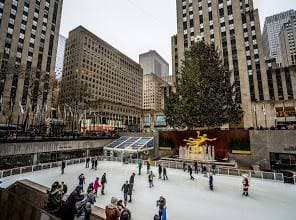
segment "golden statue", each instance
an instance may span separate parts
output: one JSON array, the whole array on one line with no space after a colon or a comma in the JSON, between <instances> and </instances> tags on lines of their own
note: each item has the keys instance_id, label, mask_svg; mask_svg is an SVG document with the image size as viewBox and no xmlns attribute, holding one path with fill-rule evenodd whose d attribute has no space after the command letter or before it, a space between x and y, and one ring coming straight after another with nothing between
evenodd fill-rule
<instances>
[{"instance_id":1,"label":"golden statue","mask_svg":"<svg viewBox=\"0 0 296 220\"><path fill-rule=\"evenodd\" d=\"M199 154L203 154L204 152L204 147L206 147L207 141L215 141L216 139L217 138L211 139L210 140L207 136L207 134L200 135L200 131L197 131L197 138L190 138L187 140L185 139L187 149L189 154L194 154L198 155Z\"/></svg>"}]
</instances>

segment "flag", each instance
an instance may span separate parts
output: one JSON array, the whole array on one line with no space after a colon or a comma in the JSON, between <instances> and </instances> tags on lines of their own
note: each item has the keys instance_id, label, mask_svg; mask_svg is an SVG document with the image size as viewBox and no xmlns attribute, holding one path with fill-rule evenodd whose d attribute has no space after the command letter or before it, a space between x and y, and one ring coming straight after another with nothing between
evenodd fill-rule
<instances>
[{"instance_id":1,"label":"flag","mask_svg":"<svg viewBox=\"0 0 296 220\"><path fill-rule=\"evenodd\" d=\"M2 108L3 100L2 95L1 93L0 100L0 115L2 112Z\"/></svg>"},{"instance_id":2,"label":"flag","mask_svg":"<svg viewBox=\"0 0 296 220\"><path fill-rule=\"evenodd\" d=\"M24 115L24 109L22 103L21 105L21 100L19 103L20 110L22 115L23 113Z\"/></svg>"},{"instance_id":3,"label":"flag","mask_svg":"<svg viewBox=\"0 0 296 220\"><path fill-rule=\"evenodd\" d=\"M263 104L262 108L264 115L266 115L266 111L265 104Z\"/></svg>"}]
</instances>

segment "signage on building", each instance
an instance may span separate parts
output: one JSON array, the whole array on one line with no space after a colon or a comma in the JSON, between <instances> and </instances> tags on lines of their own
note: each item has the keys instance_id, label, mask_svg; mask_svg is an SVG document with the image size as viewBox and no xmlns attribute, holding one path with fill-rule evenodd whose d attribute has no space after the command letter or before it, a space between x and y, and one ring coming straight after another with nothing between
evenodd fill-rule
<instances>
[{"instance_id":1,"label":"signage on building","mask_svg":"<svg viewBox=\"0 0 296 220\"><path fill-rule=\"evenodd\" d=\"M289 146L291 147L284 148L284 151L296 151L296 146Z\"/></svg>"}]
</instances>

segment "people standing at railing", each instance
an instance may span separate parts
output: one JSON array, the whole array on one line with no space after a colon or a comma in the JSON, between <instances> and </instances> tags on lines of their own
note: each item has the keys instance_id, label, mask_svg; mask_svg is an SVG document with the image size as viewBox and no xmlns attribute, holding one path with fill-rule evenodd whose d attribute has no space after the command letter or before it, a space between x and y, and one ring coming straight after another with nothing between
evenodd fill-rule
<instances>
[{"instance_id":1,"label":"people standing at railing","mask_svg":"<svg viewBox=\"0 0 296 220\"><path fill-rule=\"evenodd\" d=\"M104 173L101 179L101 186L102 184L101 193L103 195L105 195L104 189L105 191L105 186L107 183L106 173Z\"/></svg>"},{"instance_id":2,"label":"people standing at railing","mask_svg":"<svg viewBox=\"0 0 296 220\"><path fill-rule=\"evenodd\" d=\"M60 210L62 203L62 193L59 187L61 185L57 181L53 183L50 190L47 190L48 198L47 202L45 206L45 210L52 214L56 215Z\"/></svg>"},{"instance_id":3,"label":"people standing at railing","mask_svg":"<svg viewBox=\"0 0 296 220\"><path fill-rule=\"evenodd\" d=\"M63 175L64 174L64 170L66 165L66 163L63 159L61 167L61 174Z\"/></svg>"},{"instance_id":4,"label":"people standing at railing","mask_svg":"<svg viewBox=\"0 0 296 220\"><path fill-rule=\"evenodd\" d=\"M162 168L161 164L158 165L158 169L159 179L163 178L162 177Z\"/></svg>"},{"instance_id":5,"label":"people standing at railing","mask_svg":"<svg viewBox=\"0 0 296 220\"><path fill-rule=\"evenodd\" d=\"M81 173L78 178L79 184L79 185L81 188L82 193L84 191L83 188L83 187L85 183L85 177L83 173Z\"/></svg>"},{"instance_id":6,"label":"people standing at railing","mask_svg":"<svg viewBox=\"0 0 296 220\"><path fill-rule=\"evenodd\" d=\"M61 219L62 220L67 220L74 219L74 216L76 212L76 206L75 206L77 202L81 201L84 199L84 195L81 195L81 187L79 186L77 186L74 191L70 194L63 206L62 205L61 211L59 215Z\"/></svg>"},{"instance_id":7,"label":"people standing at railing","mask_svg":"<svg viewBox=\"0 0 296 220\"><path fill-rule=\"evenodd\" d=\"M90 157L86 158L86 168L89 168L90 158L88 158Z\"/></svg>"}]
</instances>

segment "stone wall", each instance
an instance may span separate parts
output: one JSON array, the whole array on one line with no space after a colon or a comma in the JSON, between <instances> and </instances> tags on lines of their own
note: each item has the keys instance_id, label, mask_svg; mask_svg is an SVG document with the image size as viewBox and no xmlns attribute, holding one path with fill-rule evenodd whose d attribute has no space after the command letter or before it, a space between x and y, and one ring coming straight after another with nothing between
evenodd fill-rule
<instances>
[{"instance_id":1,"label":"stone wall","mask_svg":"<svg viewBox=\"0 0 296 220\"><path fill-rule=\"evenodd\" d=\"M237 155L231 154L229 158L234 159L239 163L248 166L256 165L260 165L261 168L269 170L271 169L270 162L270 153L283 153L296 154L296 130L251 130L250 133L251 155Z\"/></svg>"},{"instance_id":2,"label":"stone wall","mask_svg":"<svg viewBox=\"0 0 296 220\"><path fill-rule=\"evenodd\" d=\"M47 196L46 192L48 188L46 187L28 180L23 180L15 183L6 190L1 190L0 198L1 200L0 210L2 216L2 211L9 214L10 217L15 216L14 218L3 218L6 219L18 220L21 219L29 219L36 220L42 219L40 216L43 215L47 215L50 217L44 219L51 220L55 220L59 219L47 214L42 210L46 201L47 201ZM105 220L105 213L104 209L96 206L92 206L91 220ZM20 218L20 216L26 216L26 218ZM7 209L12 209L13 213L10 211ZM24 200L27 203L23 203ZM12 214L16 212L18 214ZM8 204L10 205L5 205L5 203ZM66 195L64 201L67 197Z\"/></svg>"},{"instance_id":3,"label":"stone wall","mask_svg":"<svg viewBox=\"0 0 296 220\"><path fill-rule=\"evenodd\" d=\"M76 150L83 150L88 149L101 148L115 140L111 139L100 139L98 140L85 140L65 141L61 141L43 142L39 142L17 143L1 143L0 146L0 156L18 155L27 154L47 152L69 151Z\"/></svg>"}]
</instances>

